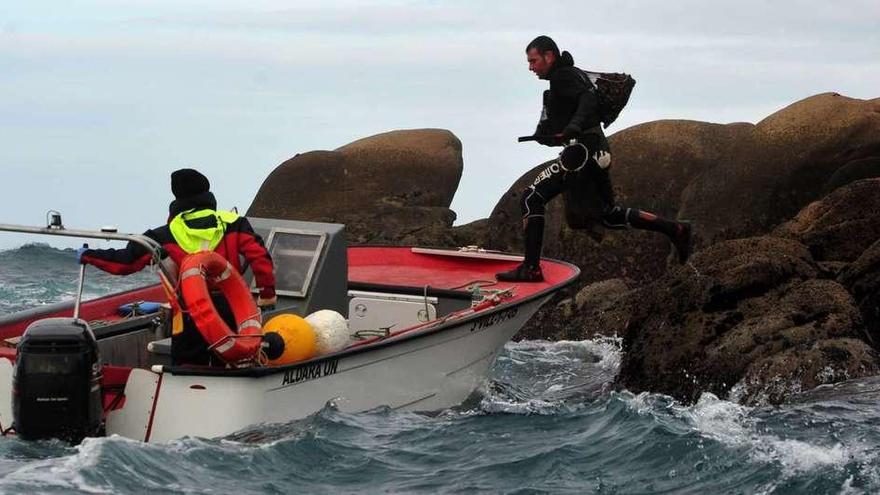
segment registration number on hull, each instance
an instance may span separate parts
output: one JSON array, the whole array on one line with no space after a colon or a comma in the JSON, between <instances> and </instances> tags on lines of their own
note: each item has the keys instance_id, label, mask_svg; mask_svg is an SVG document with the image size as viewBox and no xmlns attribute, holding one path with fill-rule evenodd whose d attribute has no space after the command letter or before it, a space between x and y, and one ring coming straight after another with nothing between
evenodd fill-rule
<instances>
[{"instance_id":1,"label":"registration number on hull","mask_svg":"<svg viewBox=\"0 0 880 495\"><path fill-rule=\"evenodd\" d=\"M312 364L292 369L285 371L283 377L281 387L304 382L332 375L336 373L338 369L338 359L321 362Z\"/></svg>"},{"instance_id":2,"label":"registration number on hull","mask_svg":"<svg viewBox=\"0 0 880 495\"><path fill-rule=\"evenodd\" d=\"M471 332L480 331L510 320L516 317L518 310L517 306L503 311L498 312L486 317L473 322L470 329Z\"/></svg>"}]
</instances>

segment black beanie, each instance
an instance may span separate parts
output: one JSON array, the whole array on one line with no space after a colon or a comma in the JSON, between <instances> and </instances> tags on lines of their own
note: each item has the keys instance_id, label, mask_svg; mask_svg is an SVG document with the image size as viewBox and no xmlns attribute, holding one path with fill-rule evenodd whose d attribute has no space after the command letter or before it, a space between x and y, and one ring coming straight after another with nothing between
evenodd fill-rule
<instances>
[{"instance_id":1,"label":"black beanie","mask_svg":"<svg viewBox=\"0 0 880 495\"><path fill-rule=\"evenodd\" d=\"M174 171L171 175L171 187L173 195L177 199L187 198L208 192L210 187L208 179L201 173L193 169L181 169Z\"/></svg>"}]
</instances>

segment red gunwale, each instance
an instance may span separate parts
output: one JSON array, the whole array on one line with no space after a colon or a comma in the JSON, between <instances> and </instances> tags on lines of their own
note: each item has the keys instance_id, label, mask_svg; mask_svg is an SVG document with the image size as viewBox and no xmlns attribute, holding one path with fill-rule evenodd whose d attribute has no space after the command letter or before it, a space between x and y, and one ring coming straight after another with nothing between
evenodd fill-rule
<instances>
[{"instance_id":1,"label":"red gunwale","mask_svg":"<svg viewBox=\"0 0 880 495\"><path fill-rule=\"evenodd\" d=\"M80 317L87 321L101 320L108 321L114 321L124 319L117 312L119 306L136 301L147 301L168 302L161 284L144 287L118 293L112 294L88 301L84 301L81 306ZM72 317L74 303L70 302L69 306L52 311L30 313L23 318L0 327L0 340L20 336L31 322L42 319L56 317Z\"/></svg>"},{"instance_id":2,"label":"red gunwale","mask_svg":"<svg viewBox=\"0 0 880 495\"><path fill-rule=\"evenodd\" d=\"M495 273L512 269L520 262L433 254L413 253L410 247L349 247L348 252L348 277L350 282L404 286L421 288L427 285L436 289L450 289L467 290L467 286L479 281L488 282L479 284L486 289L500 290L516 286L512 300L526 299L530 296L566 282L578 274L577 268L571 265L553 260L542 259L541 265L545 280L537 283L507 282L495 282Z\"/></svg>"}]
</instances>

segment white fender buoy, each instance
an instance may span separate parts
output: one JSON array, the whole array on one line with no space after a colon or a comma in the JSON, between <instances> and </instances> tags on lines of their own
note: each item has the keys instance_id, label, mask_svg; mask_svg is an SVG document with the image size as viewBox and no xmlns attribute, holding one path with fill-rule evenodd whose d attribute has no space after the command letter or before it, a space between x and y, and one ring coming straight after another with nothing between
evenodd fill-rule
<instances>
[{"instance_id":1,"label":"white fender buoy","mask_svg":"<svg viewBox=\"0 0 880 495\"><path fill-rule=\"evenodd\" d=\"M311 326L314 331L316 339L316 345L318 354L326 354L340 351L349 345L350 341L348 324L344 317L339 313L331 310L320 310L307 316L305 319Z\"/></svg>"}]
</instances>

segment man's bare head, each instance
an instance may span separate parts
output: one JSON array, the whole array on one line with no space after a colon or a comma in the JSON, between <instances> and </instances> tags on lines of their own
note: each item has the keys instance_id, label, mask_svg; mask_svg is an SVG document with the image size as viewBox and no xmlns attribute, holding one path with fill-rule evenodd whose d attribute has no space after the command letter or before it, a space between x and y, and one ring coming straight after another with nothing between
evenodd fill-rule
<instances>
[{"instance_id":1,"label":"man's bare head","mask_svg":"<svg viewBox=\"0 0 880 495\"><path fill-rule=\"evenodd\" d=\"M537 37L528 44L526 48L527 61L529 65L529 70L535 73L541 79L547 79L552 68L556 61L561 56L557 45L550 37L543 35Z\"/></svg>"}]
</instances>

